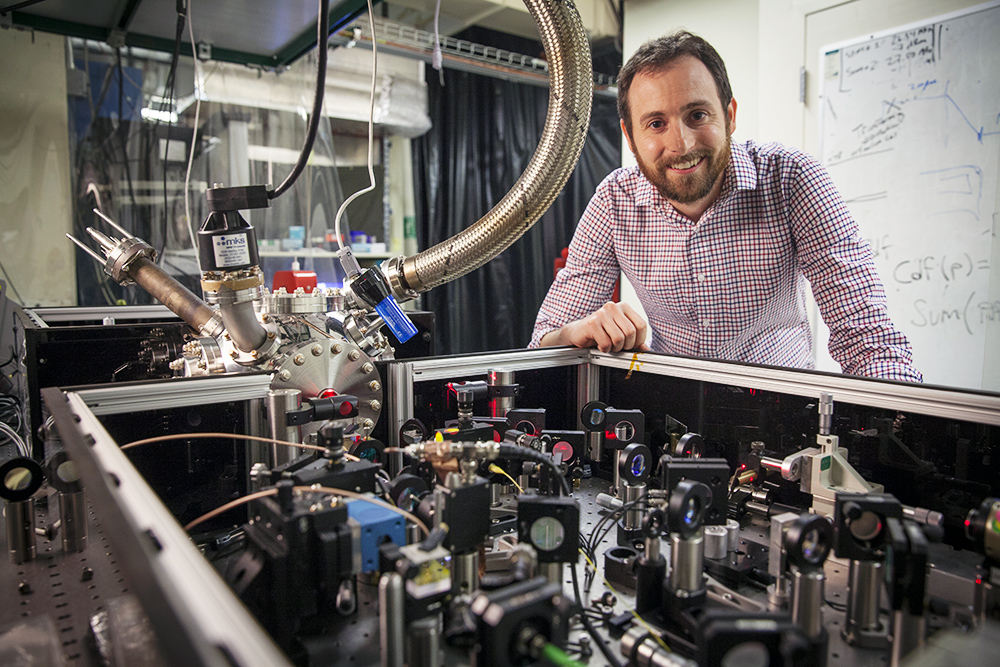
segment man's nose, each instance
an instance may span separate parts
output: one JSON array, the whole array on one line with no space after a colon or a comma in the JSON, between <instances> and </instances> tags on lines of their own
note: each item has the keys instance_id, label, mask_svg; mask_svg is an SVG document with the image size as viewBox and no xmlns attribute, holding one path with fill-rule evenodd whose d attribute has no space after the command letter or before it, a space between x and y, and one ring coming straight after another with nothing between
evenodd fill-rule
<instances>
[{"instance_id":1,"label":"man's nose","mask_svg":"<svg viewBox=\"0 0 1000 667\"><path fill-rule=\"evenodd\" d=\"M671 152L680 155L686 155L694 146L694 138L693 133L687 126L682 123L674 123L668 130L666 137L666 148Z\"/></svg>"}]
</instances>

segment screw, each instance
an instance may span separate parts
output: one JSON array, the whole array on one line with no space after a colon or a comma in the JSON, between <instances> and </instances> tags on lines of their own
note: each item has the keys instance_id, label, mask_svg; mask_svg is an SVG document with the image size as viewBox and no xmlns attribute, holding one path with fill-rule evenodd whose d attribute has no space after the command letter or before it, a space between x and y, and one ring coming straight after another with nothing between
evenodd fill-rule
<instances>
[{"instance_id":1,"label":"screw","mask_svg":"<svg viewBox=\"0 0 1000 667\"><path fill-rule=\"evenodd\" d=\"M370 400L369 405L370 409L374 411L378 411L381 409L381 405L379 401L377 400Z\"/></svg>"},{"instance_id":2,"label":"screw","mask_svg":"<svg viewBox=\"0 0 1000 667\"><path fill-rule=\"evenodd\" d=\"M33 592L30 584L26 581L21 581L18 586L19 593L23 595L27 595Z\"/></svg>"},{"instance_id":3,"label":"screw","mask_svg":"<svg viewBox=\"0 0 1000 667\"><path fill-rule=\"evenodd\" d=\"M365 419L362 424L362 426L366 429L370 430L370 429L374 428L374 421L370 419Z\"/></svg>"},{"instance_id":4,"label":"screw","mask_svg":"<svg viewBox=\"0 0 1000 667\"><path fill-rule=\"evenodd\" d=\"M93 577L93 572L92 568L88 567L84 567L81 574L81 581L90 581Z\"/></svg>"},{"instance_id":5,"label":"screw","mask_svg":"<svg viewBox=\"0 0 1000 667\"><path fill-rule=\"evenodd\" d=\"M293 360L295 364L300 366L304 364L305 360L304 356L301 354L297 354L293 359Z\"/></svg>"},{"instance_id":6,"label":"screw","mask_svg":"<svg viewBox=\"0 0 1000 667\"><path fill-rule=\"evenodd\" d=\"M374 369L374 366L370 363L365 363L362 367L362 369L363 373L367 374L371 373Z\"/></svg>"},{"instance_id":7,"label":"screw","mask_svg":"<svg viewBox=\"0 0 1000 667\"><path fill-rule=\"evenodd\" d=\"M262 314L261 315L261 322L266 323L270 320L268 314L264 313Z\"/></svg>"},{"instance_id":8,"label":"screw","mask_svg":"<svg viewBox=\"0 0 1000 667\"><path fill-rule=\"evenodd\" d=\"M271 331L267 332L267 338L270 340L274 340L276 336L275 332Z\"/></svg>"},{"instance_id":9,"label":"screw","mask_svg":"<svg viewBox=\"0 0 1000 667\"><path fill-rule=\"evenodd\" d=\"M288 381L291 377L291 375L290 371L286 370L282 370L279 374L279 376L280 380L284 381Z\"/></svg>"},{"instance_id":10,"label":"screw","mask_svg":"<svg viewBox=\"0 0 1000 667\"><path fill-rule=\"evenodd\" d=\"M252 350L250 353L251 358L256 359L260 356L260 354L258 350Z\"/></svg>"},{"instance_id":11,"label":"screw","mask_svg":"<svg viewBox=\"0 0 1000 667\"><path fill-rule=\"evenodd\" d=\"M334 343L336 344L331 345L331 353L336 354L338 354L342 352L342 345L338 343Z\"/></svg>"},{"instance_id":12,"label":"screw","mask_svg":"<svg viewBox=\"0 0 1000 667\"><path fill-rule=\"evenodd\" d=\"M378 391L382 388L381 387L380 383L376 381L370 381L369 386L370 390L374 391Z\"/></svg>"},{"instance_id":13,"label":"screw","mask_svg":"<svg viewBox=\"0 0 1000 667\"><path fill-rule=\"evenodd\" d=\"M231 340L231 337L229 333L227 331L224 335L225 340Z\"/></svg>"},{"instance_id":14,"label":"screw","mask_svg":"<svg viewBox=\"0 0 1000 667\"><path fill-rule=\"evenodd\" d=\"M350 352L348 356L350 361L354 361L358 360L360 356L360 352L355 349Z\"/></svg>"},{"instance_id":15,"label":"screw","mask_svg":"<svg viewBox=\"0 0 1000 667\"><path fill-rule=\"evenodd\" d=\"M321 355L323 350L322 346L318 344L314 344L311 348L311 353L315 356L319 356Z\"/></svg>"},{"instance_id":16,"label":"screw","mask_svg":"<svg viewBox=\"0 0 1000 667\"><path fill-rule=\"evenodd\" d=\"M239 357L239 353L237 349L236 351L235 349L231 351L230 356L235 359Z\"/></svg>"}]
</instances>

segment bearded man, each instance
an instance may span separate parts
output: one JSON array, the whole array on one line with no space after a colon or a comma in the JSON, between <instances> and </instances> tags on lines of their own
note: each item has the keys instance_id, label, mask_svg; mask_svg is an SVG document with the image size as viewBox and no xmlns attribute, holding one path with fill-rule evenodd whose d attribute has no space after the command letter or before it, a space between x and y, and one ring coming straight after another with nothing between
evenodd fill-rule
<instances>
[{"instance_id":1,"label":"bearded man","mask_svg":"<svg viewBox=\"0 0 1000 667\"><path fill-rule=\"evenodd\" d=\"M886 297L869 248L826 171L813 157L778 144L732 143L737 107L722 59L708 42L684 30L644 44L623 67L617 79L620 124L638 166L615 170L598 187L575 232L566 261L540 308L530 346L571 345L610 351L646 349L647 323L629 305L609 302L620 272L632 283L652 327L650 349L664 353L813 369L812 340L806 309L806 279L830 331L829 352L847 374L920 382L923 376L912 367L912 351L906 337L893 326L886 311Z\"/></svg>"}]
</instances>

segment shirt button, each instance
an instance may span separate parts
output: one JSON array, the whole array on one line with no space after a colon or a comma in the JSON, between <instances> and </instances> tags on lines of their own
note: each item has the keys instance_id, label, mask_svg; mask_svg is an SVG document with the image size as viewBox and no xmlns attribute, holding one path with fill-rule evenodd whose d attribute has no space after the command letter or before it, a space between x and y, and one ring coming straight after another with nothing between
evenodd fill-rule
<instances>
[{"instance_id":1,"label":"shirt button","mask_svg":"<svg viewBox=\"0 0 1000 667\"><path fill-rule=\"evenodd\" d=\"M706 318L701 320L701 325L704 327L708 327L710 323L710 320Z\"/></svg>"},{"instance_id":2,"label":"shirt button","mask_svg":"<svg viewBox=\"0 0 1000 667\"><path fill-rule=\"evenodd\" d=\"M703 282L707 279L704 273L697 273L696 278L697 282Z\"/></svg>"}]
</instances>

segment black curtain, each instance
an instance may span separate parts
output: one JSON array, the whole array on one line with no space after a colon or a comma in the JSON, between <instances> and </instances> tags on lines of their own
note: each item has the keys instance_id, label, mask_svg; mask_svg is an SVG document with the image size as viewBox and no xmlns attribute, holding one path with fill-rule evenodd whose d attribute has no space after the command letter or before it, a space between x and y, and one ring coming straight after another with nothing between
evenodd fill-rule
<instances>
[{"instance_id":1,"label":"black curtain","mask_svg":"<svg viewBox=\"0 0 1000 667\"><path fill-rule=\"evenodd\" d=\"M509 191L526 167L540 140L548 103L549 89L445 69L443 87L436 72L428 67L429 107L433 128L414 142L414 172L417 235L421 250L434 246L476 222ZM579 218L601 180L620 164L621 139L614 99L595 96L588 138L577 166L557 200L536 224L508 249L476 271L425 293L423 307L436 314L436 352L450 354L519 348L527 345L538 309L552 281L554 260L569 242Z\"/></svg>"}]
</instances>

